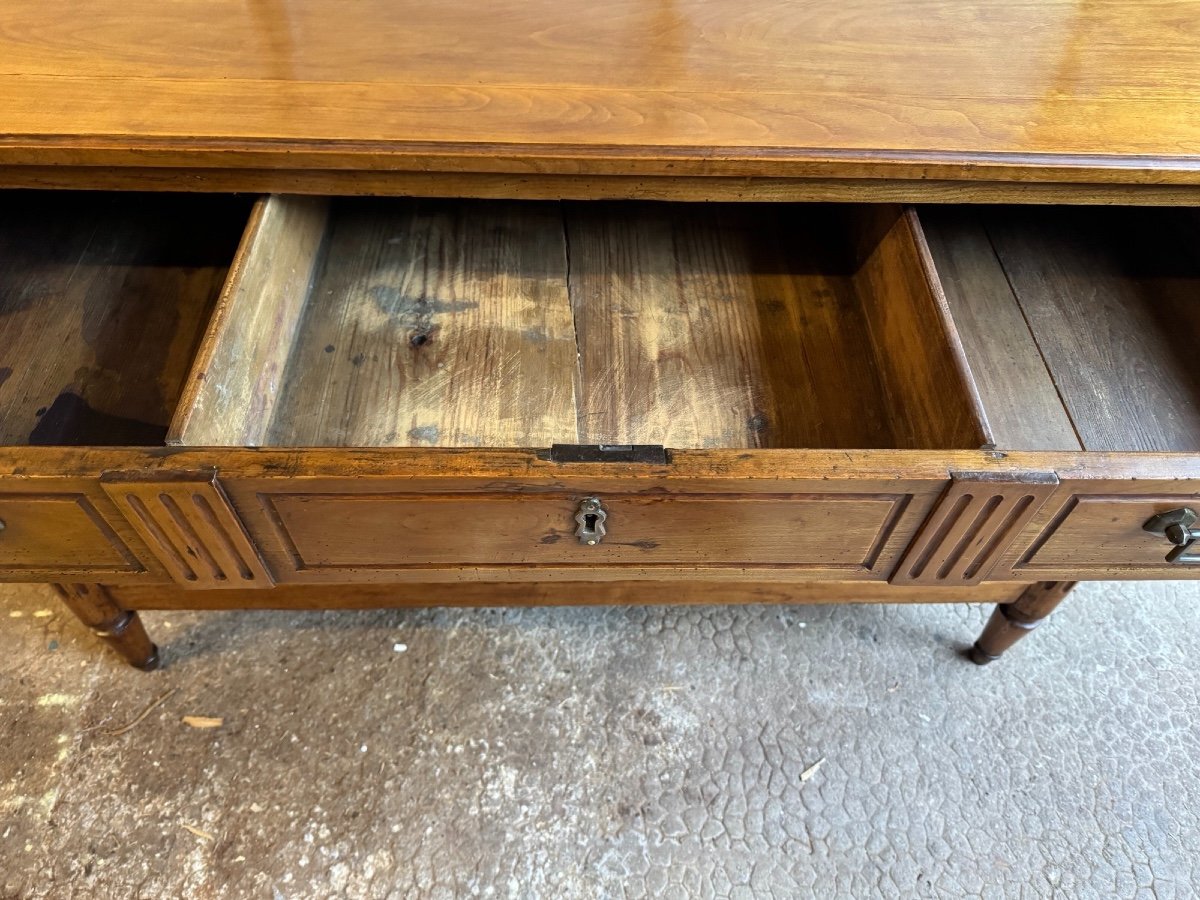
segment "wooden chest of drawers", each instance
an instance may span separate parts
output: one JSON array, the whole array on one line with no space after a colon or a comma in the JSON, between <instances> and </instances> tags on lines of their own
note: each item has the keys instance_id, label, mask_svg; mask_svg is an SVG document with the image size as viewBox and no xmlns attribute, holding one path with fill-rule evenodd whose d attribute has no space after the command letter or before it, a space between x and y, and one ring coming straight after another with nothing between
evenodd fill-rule
<instances>
[{"instance_id":1,"label":"wooden chest of drawers","mask_svg":"<svg viewBox=\"0 0 1200 900\"><path fill-rule=\"evenodd\" d=\"M136 609L535 603L753 601L987 601L1001 604L972 655L987 662L1035 625L1079 579L1200 576L1200 382L1194 360L1200 292L1200 35L1161 8L1120 1L1107 9L1132 29L1125 42L1095 42L1100 13L1003 4L958 5L935 36L903 5L862 1L831 35L824 0L779 9L693 0L662 22L627 4L598 21L585 9L490 8L473 24L445 9L367 0L351 22L320 0L270 10L182 1L152 35L113 0L95 3L65 35L33 0L13 0L0 19L0 340L0 579L57 583L68 604L138 666L158 662ZM1142 43L1160 48L1165 73L1142 83L1127 55ZM1071 46L1078 80L1060 77L1058 47Z\"/></svg>"}]
</instances>

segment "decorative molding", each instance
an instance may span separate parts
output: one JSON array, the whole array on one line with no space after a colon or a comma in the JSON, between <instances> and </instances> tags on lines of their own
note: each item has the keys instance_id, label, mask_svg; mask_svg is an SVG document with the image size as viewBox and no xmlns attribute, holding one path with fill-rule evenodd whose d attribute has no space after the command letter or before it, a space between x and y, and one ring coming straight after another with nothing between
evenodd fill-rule
<instances>
[{"instance_id":1,"label":"decorative molding","mask_svg":"<svg viewBox=\"0 0 1200 900\"><path fill-rule=\"evenodd\" d=\"M213 474L199 474L183 480L149 481L139 479L136 474L112 473L102 478L102 487L151 549L168 572L181 586L192 589L265 588L273 586L274 580L257 552L238 515Z\"/></svg>"},{"instance_id":2,"label":"decorative molding","mask_svg":"<svg viewBox=\"0 0 1200 900\"><path fill-rule=\"evenodd\" d=\"M976 585L986 580L1014 539L1054 492L1060 482L1053 473L1035 473L999 476L991 473L959 473L952 476L952 480L905 553L890 580L893 584L957 586Z\"/></svg>"}]
</instances>

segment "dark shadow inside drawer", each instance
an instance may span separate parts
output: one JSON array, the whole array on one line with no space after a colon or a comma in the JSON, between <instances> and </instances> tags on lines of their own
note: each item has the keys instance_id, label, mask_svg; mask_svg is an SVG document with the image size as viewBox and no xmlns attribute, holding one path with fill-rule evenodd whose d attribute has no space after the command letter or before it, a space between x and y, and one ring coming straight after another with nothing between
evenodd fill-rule
<instances>
[{"instance_id":1,"label":"dark shadow inside drawer","mask_svg":"<svg viewBox=\"0 0 1200 900\"><path fill-rule=\"evenodd\" d=\"M250 202L227 197L15 191L0 195L0 442L5 445L161 445L245 224Z\"/></svg>"},{"instance_id":2,"label":"dark shadow inside drawer","mask_svg":"<svg viewBox=\"0 0 1200 900\"><path fill-rule=\"evenodd\" d=\"M542 447L554 444L653 444L681 448L976 448L988 441L953 335L943 315L915 218L896 207L633 203L579 203L369 199L319 200L273 196L258 209L169 438L184 445Z\"/></svg>"},{"instance_id":3,"label":"dark shadow inside drawer","mask_svg":"<svg viewBox=\"0 0 1200 900\"><path fill-rule=\"evenodd\" d=\"M1003 449L1182 452L1200 451L1200 367L1196 366L1200 336L1200 211L1187 209L997 207L993 208L931 208L920 213L952 314L997 445Z\"/></svg>"}]
</instances>

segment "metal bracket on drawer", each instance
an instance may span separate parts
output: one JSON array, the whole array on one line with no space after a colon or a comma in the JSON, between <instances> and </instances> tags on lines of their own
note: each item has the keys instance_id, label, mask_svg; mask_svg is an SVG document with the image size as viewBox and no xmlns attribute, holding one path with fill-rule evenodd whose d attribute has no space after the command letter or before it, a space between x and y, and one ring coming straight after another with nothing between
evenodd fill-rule
<instances>
[{"instance_id":1,"label":"metal bracket on drawer","mask_svg":"<svg viewBox=\"0 0 1200 900\"><path fill-rule=\"evenodd\" d=\"M560 463L626 463L660 465L666 465L669 461L665 448L660 445L610 445L602 444L590 445L554 444L549 451L549 461Z\"/></svg>"},{"instance_id":2,"label":"metal bracket on drawer","mask_svg":"<svg viewBox=\"0 0 1200 900\"><path fill-rule=\"evenodd\" d=\"M1173 545L1173 549L1166 555L1166 562L1171 563L1189 565L1200 564L1200 554L1194 549L1200 541L1200 530L1194 527L1200 519L1195 511L1188 507L1174 509L1155 515L1142 526L1147 532L1164 536Z\"/></svg>"}]
</instances>

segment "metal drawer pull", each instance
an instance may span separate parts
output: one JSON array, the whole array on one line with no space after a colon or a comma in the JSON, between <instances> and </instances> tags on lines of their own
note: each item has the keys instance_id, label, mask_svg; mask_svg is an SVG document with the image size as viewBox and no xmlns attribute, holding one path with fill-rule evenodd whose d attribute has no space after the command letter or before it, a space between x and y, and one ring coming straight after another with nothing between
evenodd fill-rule
<instances>
[{"instance_id":1,"label":"metal drawer pull","mask_svg":"<svg viewBox=\"0 0 1200 900\"><path fill-rule=\"evenodd\" d=\"M1143 529L1148 532L1165 536L1175 547L1165 556L1168 563L1190 564L1200 564L1200 552L1191 552L1194 544L1200 540L1200 529L1193 528L1199 517L1193 509L1187 507L1174 509L1155 515L1144 524Z\"/></svg>"},{"instance_id":2,"label":"metal drawer pull","mask_svg":"<svg viewBox=\"0 0 1200 900\"><path fill-rule=\"evenodd\" d=\"M591 546L600 543L606 535L605 521L607 517L606 511L602 508L601 501L597 498L592 497L583 499L574 518L578 524L576 535L582 544Z\"/></svg>"}]
</instances>

